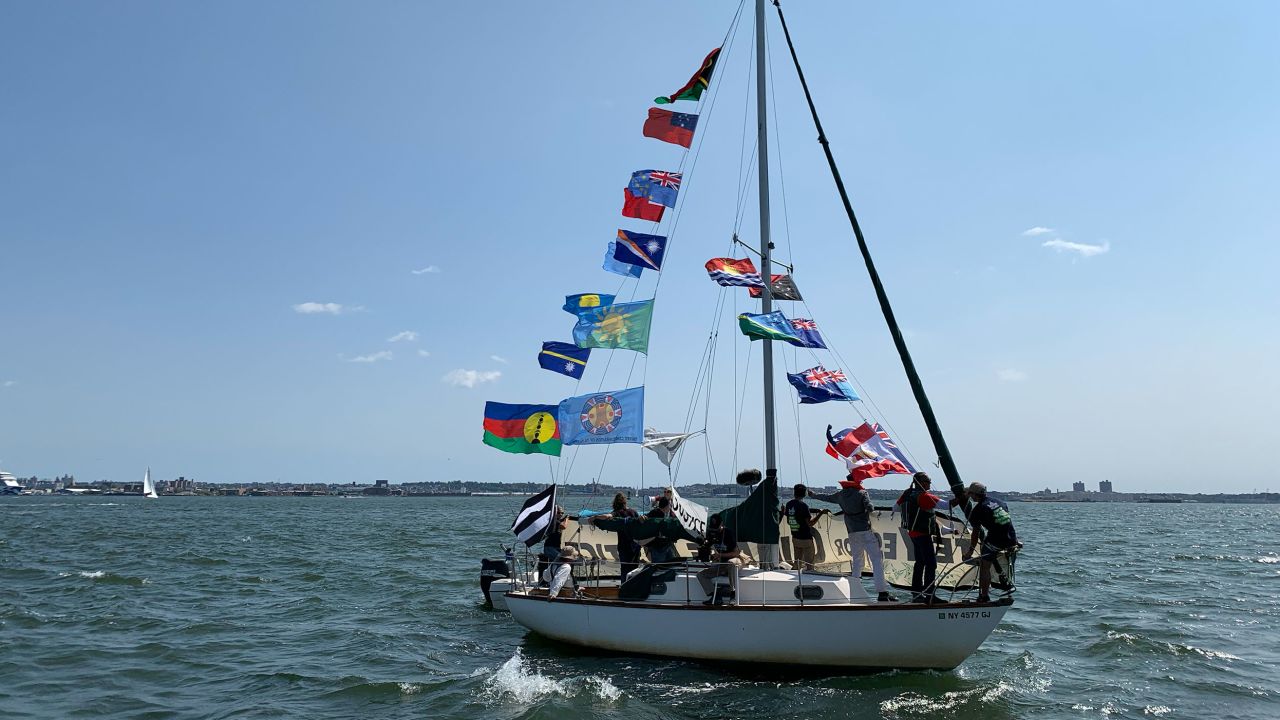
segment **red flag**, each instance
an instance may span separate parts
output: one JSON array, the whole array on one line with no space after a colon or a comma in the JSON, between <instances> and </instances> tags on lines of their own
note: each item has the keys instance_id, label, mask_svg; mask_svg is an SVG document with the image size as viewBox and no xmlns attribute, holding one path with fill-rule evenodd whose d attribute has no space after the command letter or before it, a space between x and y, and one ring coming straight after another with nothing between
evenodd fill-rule
<instances>
[{"instance_id":1,"label":"red flag","mask_svg":"<svg viewBox=\"0 0 1280 720\"><path fill-rule=\"evenodd\" d=\"M826 450L827 454L836 459L847 458L853 454L857 447L876 434L869 424L865 423L857 428L846 429L832 436L828 433L828 444Z\"/></svg>"},{"instance_id":2,"label":"red flag","mask_svg":"<svg viewBox=\"0 0 1280 720\"><path fill-rule=\"evenodd\" d=\"M648 120L644 123L642 132L644 136L679 145L690 148L698 119L697 115L674 112L657 108L650 108Z\"/></svg>"},{"instance_id":3,"label":"red flag","mask_svg":"<svg viewBox=\"0 0 1280 720\"><path fill-rule=\"evenodd\" d=\"M783 300L798 301L803 299L791 276L784 274L771 274L771 296L776 300ZM763 287L753 287L749 289L750 297L757 298L762 297Z\"/></svg>"},{"instance_id":4,"label":"red flag","mask_svg":"<svg viewBox=\"0 0 1280 720\"><path fill-rule=\"evenodd\" d=\"M624 205L622 211L623 216L644 220L661 221L666 206L659 203L653 203L646 197L635 197L629 190L624 188Z\"/></svg>"}]
</instances>

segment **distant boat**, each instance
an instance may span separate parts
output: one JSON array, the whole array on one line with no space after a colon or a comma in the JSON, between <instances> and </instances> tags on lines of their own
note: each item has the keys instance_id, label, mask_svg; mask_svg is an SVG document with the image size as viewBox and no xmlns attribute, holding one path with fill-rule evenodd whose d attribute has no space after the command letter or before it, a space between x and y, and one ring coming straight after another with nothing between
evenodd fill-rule
<instances>
[{"instance_id":1,"label":"distant boat","mask_svg":"<svg viewBox=\"0 0 1280 720\"><path fill-rule=\"evenodd\" d=\"M157 498L159 497L154 483L150 476L149 467L145 473L142 485L143 491L143 496L149 498Z\"/></svg>"},{"instance_id":2,"label":"distant boat","mask_svg":"<svg viewBox=\"0 0 1280 720\"><path fill-rule=\"evenodd\" d=\"M0 494L14 494L12 495L22 494L24 490L23 486L19 483L13 475L7 472L0 471Z\"/></svg>"}]
</instances>

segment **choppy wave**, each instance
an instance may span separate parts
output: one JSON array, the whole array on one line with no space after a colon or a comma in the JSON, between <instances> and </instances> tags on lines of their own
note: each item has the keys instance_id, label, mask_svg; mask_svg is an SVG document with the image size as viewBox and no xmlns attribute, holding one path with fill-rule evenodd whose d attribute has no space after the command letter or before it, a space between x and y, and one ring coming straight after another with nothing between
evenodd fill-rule
<instances>
[{"instance_id":1,"label":"choppy wave","mask_svg":"<svg viewBox=\"0 0 1280 720\"><path fill-rule=\"evenodd\" d=\"M984 706L994 703L1015 688L1006 682L998 682L991 685L981 686L966 690L944 692L939 696L931 696L914 692L908 692L880 703L880 708L886 717L892 718L915 717L934 717L945 712L948 716L967 715L982 716Z\"/></svg>"},{"instance_id":2,"label":"choppy wave","mask_svg":"<svg viewBox=\"0 0 1280 720\"><path fill-rule=\"evenodd\" d=\"M500 701L512 701L523 704L528 704L550 696L573 697L586 693L606 702L615 702L624 695L608 678L596 675L574 677L564 680L553 679L532 668L517 648L516 653L486 679L485 686L490 699Z\"/></svg>"}]
</instances>

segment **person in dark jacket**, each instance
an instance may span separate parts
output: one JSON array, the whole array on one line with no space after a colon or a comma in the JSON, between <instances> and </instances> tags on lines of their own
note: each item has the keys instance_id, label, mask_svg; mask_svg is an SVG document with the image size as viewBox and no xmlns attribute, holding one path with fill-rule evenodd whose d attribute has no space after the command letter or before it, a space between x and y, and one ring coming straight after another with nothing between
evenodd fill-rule
<instances>
[{"instance_id":1,"label":"person in dark jacket","mask_svg":"<svg viewBox=\"0 0 1280 720\"><path fill-rule=\"evenodd\" d=\"M618 551L621 576L625 579L629 573L638 567L640 555L640 545L634 540L626 526L617 530L618 542ZM639 522L640 516L635 510L628 507L628 499L624 493L619 492L615 496L612 505L612 512L601 517L623 520L628 526L633 522Z\"/></svg>"},{"instance_id":2,"label":"person in dark jacket","mask_svg":"<svg viewBox=\"0 0 1280 720\"><path fill-rule=\"evenodd\" d=\"M1020 547L1007 505L1000 501L987 497L987 489L981 482L972 482L965 493L974 505L969 517L972 527L972 532L968 547L964 554L964 560L970 560L980 539L982 547L980 558L978 602L990 602L989 591L991 583L991 569L999 554L1016 546Z\"/></svg>"},{"instance_id":3,"label":"person in dark jacket","mask_svg":"<svg viewBox=\"0 0 1280 720\"><path fill-rule=\"evenodd\" d=\"M677 562L680 560L674 542L669 538L659 535L652 540L645 546L648 552L651 563L656 564ZM668 519L674 517L669 496L663 496L658 499L657 507L650 511L646 517L656 519Z\"/></svg>"},{"instance_id":4,"label":"person in dark jacket","mask_svg":"<svg viewBox=\"0 0 1280 720\"><path fill-rule=\"evenodd\" d=\"M805 484L796 484L794 488L794 498L785 504L782 511L788 523L791 534L793 557L797 569L812 570L816 561L816 547L812 524L826 511L811 510L804 500L808 492Z\"/></svg>"},{"instance_id":5,"label":"person in dark jacket","mask_svg":"<svg viewBox=\"0 0 1280 720\"><path fill-rule=\"evenodd\" d=\"M914 561L912 581L912 602L937 603L934 586L937 567L937 551L934 544L940 539L940 531L934 517L934 509L946 509L947 503L930 492L931 480L925 472L917 472L913 477L911 486L897 500L902 516L902 525L907 529L913 548Z\"/></svg>"}]
</instances>

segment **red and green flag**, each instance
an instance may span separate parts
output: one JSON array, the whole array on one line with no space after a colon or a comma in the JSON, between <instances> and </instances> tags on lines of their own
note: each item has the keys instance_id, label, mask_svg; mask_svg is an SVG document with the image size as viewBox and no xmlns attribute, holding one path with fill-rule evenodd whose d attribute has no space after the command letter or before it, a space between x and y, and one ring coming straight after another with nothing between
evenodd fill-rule
<instances>
[{"instance_id":1,"label":"red and green flag","mask_svg":"<svg viewBox=\"0 0 1280 720\"><path fill-rule=\"evenodd\" d=\"M700 68L692 77L687 84L668 97L661 97L655 98L654 102L658 104L670 104L677 100L690 100L695 101L699 100L703 92L708 86L718 58L721 48L716 48L707 55Z\"/></svg>"},{"instance_id":2,"label":"red and green flag","mask_svg":"<svg viewBox=\"0 0 1280 720\"><path fill-rule=\"evenodd\" d=\"M557 421L558 405L509 404L494 402L486 402L484 414L484 443L505 452L525 454L538 453L556 456L561 454L561 437Z\"/></svg>"}]
</instances>

